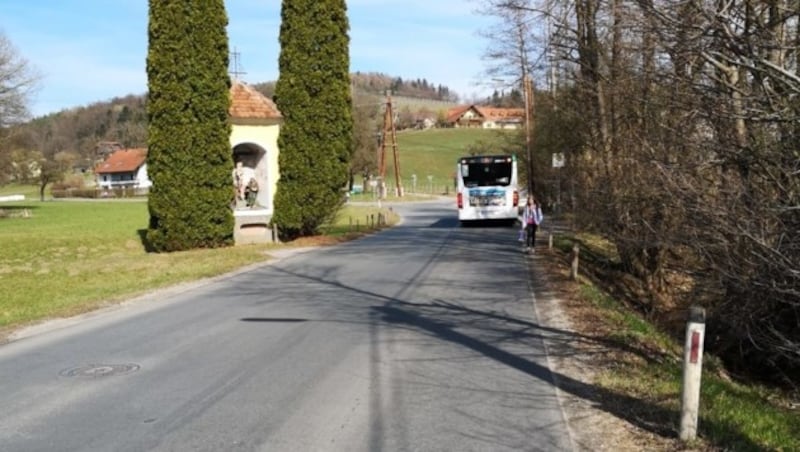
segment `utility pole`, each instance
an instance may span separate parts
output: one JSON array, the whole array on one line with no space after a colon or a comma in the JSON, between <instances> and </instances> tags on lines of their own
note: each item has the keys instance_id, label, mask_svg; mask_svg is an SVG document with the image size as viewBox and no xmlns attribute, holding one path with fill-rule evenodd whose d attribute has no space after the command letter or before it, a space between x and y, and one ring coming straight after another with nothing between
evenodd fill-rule
<instances>
[{"instance_id":1,"label":"utility pole","mask_svg":"<svg viewBox=\"0 0 800 452\"><path fill-rule=\"evenodd\" d=\"M394 161L395 185L396 193L398 197L403 197L403 190L402 183L400 176L399 157L395 123L392 109L391 92L387 90L387 97L383 128L382 132L379 159L379 167L381 180L381 184L385 184L386 158L386 152L387 134L391 139L391 143Z\"/></svg>"},{"instance_id":2,"label":"utility pole","mask_svg":"<svg viewBox=\"0 0 800 452\"><path fill-rule=\"evenodd\" d=\"M533 175L532 137L533 132L534 112L534 94L533 81L526 71L523 77L523 89L525 105L525 129L527 170L528 186L528 194L533 195L535 187Z\"/></svg>"},{"instance_id":3,"label":"utility pole","mask_svg":"<svg viewBox=\"0 0 800 452\"><path fill-rule=\"evenodd\" d=\"M534 114L534 95L533 82L529 74L530 69L528 63L528 52L526 44L527 28L526 23L526 19L521 9L517 9L514 13L513 19L516 27L517 48L522 78L522 86L525 108L525 139L527 167L527 187L529 196L533 195L535 187L533 173L533 164L532 141Z\"/></svg>"},{"instance_id":4,"label":"utility pole","mask_svg":"<svg viewBox=\"0 0 800 452\"><path fill-rule=\"evenodd\" d=\"M240 59L241 55L234 46L234 50L231 54L231 60L232 70L229 71L233 78L240 81L240 76L246 75L241 65Z\"/></svg>"}]
</instances>

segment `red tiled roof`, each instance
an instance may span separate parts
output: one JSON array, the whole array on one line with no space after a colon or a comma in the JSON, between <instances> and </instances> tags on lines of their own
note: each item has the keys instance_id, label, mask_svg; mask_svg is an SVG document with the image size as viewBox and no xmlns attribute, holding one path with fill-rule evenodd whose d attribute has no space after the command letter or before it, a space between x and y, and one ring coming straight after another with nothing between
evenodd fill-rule
<instances>
[{"instance_id":1,"label":"red tiled roof","mask_svg":"<svg viewBox=\"0 0 800 452\"><path fill-rule=\"evenodd\" d=\"M482 107L476 107L484 117L488 120L498 121L499 120L521 120L525 115L525 110L522 108L504 108Z\"/></svg>"},{"instance_id":2,"label":"red tiled roof","mask_svg":"<svg viewBox=\"0 0 800 452\"><path fill-rule=\"evenodd\" d=\"M518 108L500 108L472 105L464 105L449 109L447 115L447 121L451 123L459 121L464 114L471 109L474 109L477 114L484 120L493 121L508 120L521 120L524 116L524 109Z\"/></svg>"},{"instance_id":3,"label":"red tiled roof","mask_svg":"<svg viewBox=\"0 0 800 452\"><path fill-rule=\"evenodd\" d=\"M457 121L469 110L475 106L471 105L463 105L455 107L449 109L447 113L447 122L452 123Z\"/></svg>"},{"instance_id":4,"label":"red tiled roof","mask_svg":"<svg viewBox=\"0 0 800 452\"><path fill-rule=\"evenodd\" d=\"M231 106L229 110L231 118L246 119L279 119L282 117L274 102L250 86L240 81L233 81L230 91L231 95Z\"/></svg>"},{"instance_id":5,"label":"red tiled roof","mask_svg":"<svg viewBox=\"0 0 800 452\"><path fill-rule=\"evenodd\" d=\"M106 173L117 173L134 172L145 163L147 153L146 149L139 148L135 149L126 149L117 151L113 153L103 162L97 165L95 169L95 174Z\"/></svg>"}]
</instances>

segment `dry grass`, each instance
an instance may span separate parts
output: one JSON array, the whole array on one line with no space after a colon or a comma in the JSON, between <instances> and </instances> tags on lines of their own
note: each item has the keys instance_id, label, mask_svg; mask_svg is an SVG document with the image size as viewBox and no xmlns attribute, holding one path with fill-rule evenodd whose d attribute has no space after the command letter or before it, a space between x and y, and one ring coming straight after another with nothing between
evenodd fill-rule
<instances>
[{"instance_id":1,"label":"dry grass","mask_svg":"<svg viewBox=\"0 0 800 452\"><path fill-rule=\"evenodd\" d=\"M584 383L574 390L576 402L572 404L573 412L569 415L580 426L576 430L586 450L646 450L663 451L682 450L705 451L732 450L798 450L800 446L800 420L785 394L756 385L733 381L726 375L721 363L710 354L705 355L698 440L686 445L678 439L682 369L682 338L675 335L676 325L685 325L685 313L672 315L669 330L662 330L635 309L642 303L619 297L635 297L639 289L619 291L613 296L604 289L619 283L608 283L619 276L618 270L605 263L614 259L613 252L603 253L602 239L581 237L581 242L595 245L592 251L605 257L581 263L581 276L578 282L570 280L567 246L542 251L537 259L534 275L538 272L541 280L558 304L578 340L570 341L572 353L560 363L560 371ZM598 446L597 438L602 438L602 447ZM624 283L635 287L635 281Z\"/></svg>"}]
</instances>

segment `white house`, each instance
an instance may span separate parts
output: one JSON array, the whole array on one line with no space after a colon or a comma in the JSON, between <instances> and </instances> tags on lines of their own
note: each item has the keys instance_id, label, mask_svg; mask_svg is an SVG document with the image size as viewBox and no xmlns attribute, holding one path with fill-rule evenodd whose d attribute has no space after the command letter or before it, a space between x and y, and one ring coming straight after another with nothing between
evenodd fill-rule
<instances>
[{"instance_id":1,"label":"white house","mask_svg":"<svg viewBox=\"0 0 800 452\"><path fill-rule=\"evenodd\" d=\"M446 122L452 127L469 127L489 129L519 129L524 127L524 122L525 114L524 109L516 108L498 108L473 105L463 105L463 106L451 108L448 112Z\"/></svg>"},{"instance_id":2,"label":"white house","mask_svg":"<svg viewBox=\"0 0 800 452\"><path fill-rule=\"evenodd\" d=\"M147 150L139 148L140 149L126 149L118 150L109 155L107 159L96 166L95 171L97 182L97 186L102 189L121 188L135 188L142 189L149 188L152 184L148 177L146 160Z\"/></svg>"}]
</instances>

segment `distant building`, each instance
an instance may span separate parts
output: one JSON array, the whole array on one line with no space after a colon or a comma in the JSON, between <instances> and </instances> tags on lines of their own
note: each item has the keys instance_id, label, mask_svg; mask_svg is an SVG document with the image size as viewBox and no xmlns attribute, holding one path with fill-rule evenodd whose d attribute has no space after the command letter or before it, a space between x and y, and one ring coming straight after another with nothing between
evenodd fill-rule
<instances>
[{"instance_id":1,"label":"distant building","mask_svg":"<svg viewBox=\"0 0 800 452\"><path fill-rule=\"evenodd\" d=\"M524 125L525 110L521 108L503 108L487 107L475 105L465 105L457 107L451 108L447 114L446 122L449 127L458 127L493 129L521 129Z\"/></svg>"},{"instance_id":2,"label":"distant building","mask_svg":"<svg viewBox=\"0 0 800 452\"><path fill-rule=\"evenodd\" d=\"M415 127L416 129L420 129L425 130L435 127L436 123L435 119L430 117L423 117L416 120Z\"/></svg>"},{"instance_id":3,"label":"distant building","mask_svg":"<svg viewBox=\"0 0 800 452\"><path fill-rule=\"evenodd\" d=\"M152 182L148 179L146 161L147 149L126 149L118 150L112 153L102 162L95 167L95 171L97 186L102 189L123 188L148 188L152 186Z\"/></svg>"}]
</instances>

